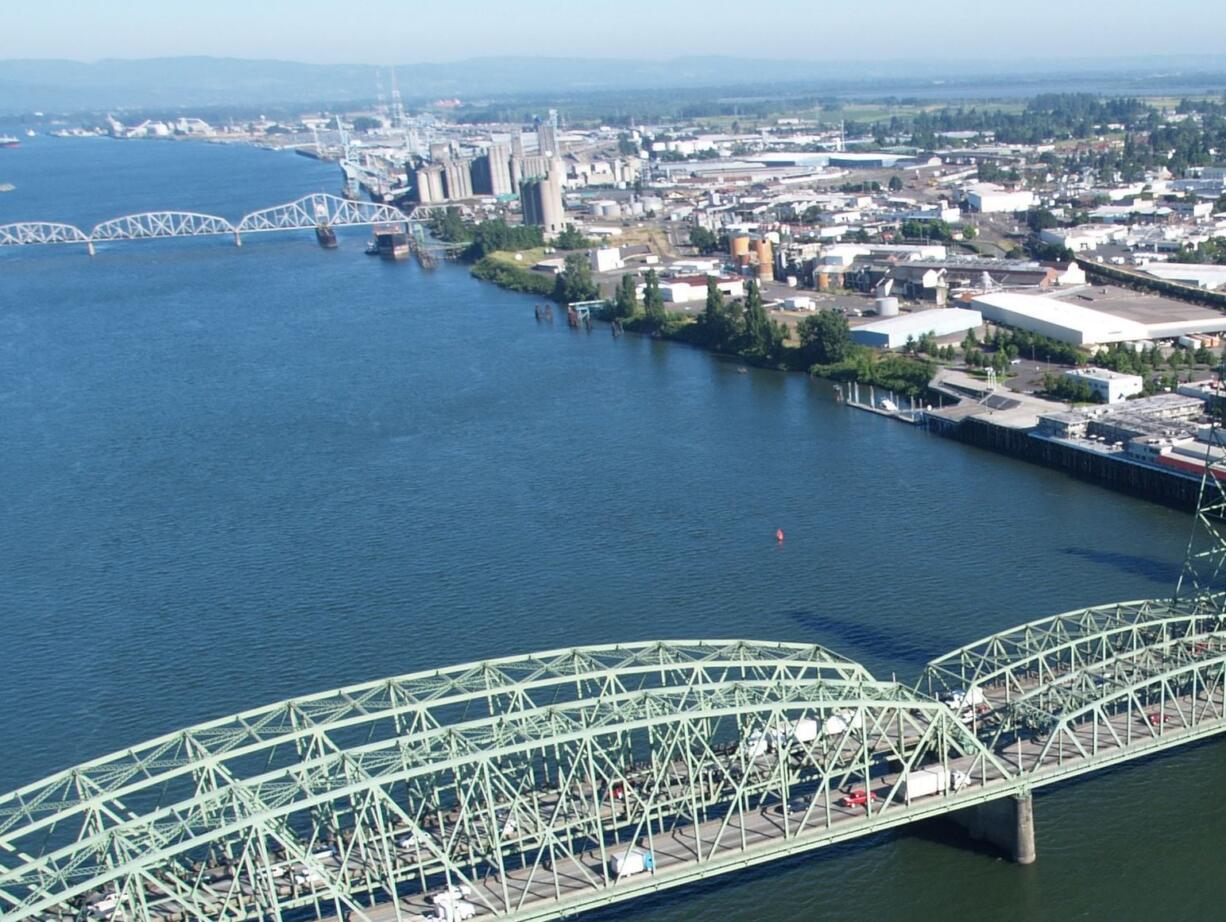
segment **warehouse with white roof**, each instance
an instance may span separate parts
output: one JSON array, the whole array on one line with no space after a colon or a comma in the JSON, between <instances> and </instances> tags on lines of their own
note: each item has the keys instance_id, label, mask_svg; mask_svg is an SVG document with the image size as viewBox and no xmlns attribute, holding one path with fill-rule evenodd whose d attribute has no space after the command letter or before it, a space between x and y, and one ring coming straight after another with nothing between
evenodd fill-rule
<instances>
[{"instance_id":1,"label":"warehouse with white roof","mask_svg":"<svg viewBox=\"0 0 1226 922\"><path fill-rule=\"evenodd\" d=\"M1150 338L1150 330L1145 324L1053 298L1009 292L996 292L978 296L971 302L986 320L1040 334L1059 341L1079 346L1089 346L1108 343L1146 340Z\"/></svg>"},{"instance_id":2,"label":"warehouse with white roof","mask_svg":"<svg viewBox=\"0 0 1226 922\"><path fill-rule=\"evenodd\" d=\"M945 308L919 311L876 321L854 328L850 331L852 340L858 344L880 348L893 349L903 347L908 339L917 340L925 334L930 333L939 338L977 329L983 324L983 318L978 310L959 308Z\"/></svg>"},{"instance_id":3,"label":"warehouse with white roof","mask_svg":"<svg viewBox=\"0 0 1226 922\"><path fill-rule=\"evenodd\" d=\"M1172 339L1193 333L1215 333L1226 331L1226 315L1216 310L1147 294L1096 286L1057 296L1028 294L1010 291L991 292L975 297L972 303L988 321L1022 329L1075 345L1089 347L1112 343Z\"/></svg>"}]
</instances>

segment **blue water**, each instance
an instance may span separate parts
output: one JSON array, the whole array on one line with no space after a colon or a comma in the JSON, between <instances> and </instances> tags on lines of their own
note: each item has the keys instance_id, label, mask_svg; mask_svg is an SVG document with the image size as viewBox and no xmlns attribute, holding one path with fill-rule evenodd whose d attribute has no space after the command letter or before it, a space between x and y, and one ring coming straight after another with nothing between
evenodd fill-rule
<instances>
[{"instance_id":1,"label":"blue water","mask_svg":"<svg viewBox=\"0 0 1226 922\"><path fill-rule=\"evenodd\" d=\"M292 695L484 656L622 639L746 636L816 642L910 681L932 656L1007 626L1081 605L1169 593L1187 540L1190 517L834 404L829 383L751 370L682 346L534 323L532 301L473 281L461 267L385 263L363 255L364 232L346 233L337 252L320 251L309 234L251 238L240 250L223 240L109 243L92 260L76 249L0 252L0 701L0 790L189 723ZM1036 802L1039 863L1023 869L947 840L942 829L909 830L657 898L616 912L641 919L1003 918L1213 917L1226 811L1219 795L1226 745L1210 744L1043 794ZM204 145L40 139L0 153L1 221L38 217L87 223L129 211L166 206L237 216L339 182L332 167L287 154Z\"/></svg>"}]
</instances>

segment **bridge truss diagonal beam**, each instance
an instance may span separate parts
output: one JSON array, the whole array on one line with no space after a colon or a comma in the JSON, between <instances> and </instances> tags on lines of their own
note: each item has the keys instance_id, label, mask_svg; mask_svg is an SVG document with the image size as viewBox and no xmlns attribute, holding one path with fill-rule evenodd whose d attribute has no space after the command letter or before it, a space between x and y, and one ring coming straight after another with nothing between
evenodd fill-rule
<instances>
[{"instance_id":1,"label":"bridge truss diagonal beam","mask_svg":"<svg viewBox=\"0 0 1226 922\"><path fill-rule=\"evenodd\" d=\"M0 225L0 246L9 246L39 244L48 244L89 243L89 236L79 228L71 224L44 222L20 222Z\"/></svg>"},{"instance_id":2,"label":"bridge truss diagonal beam","mask_svg":"<svg viewBox=\"0 0 1226 922\"><path fill-rule=\"evenodd\" d=\"M313 228L321 224L333 226L353 226L375 224L404 224L407 220L405 215L394 207L384 204L351 200L326 193L314 193L292 202L252 212L244 216L236 226L239 233Z\"/></svg>"},{"instance_id":3,"label":"bridge truss diagonal beam","mask_svg":"<svg viewBox=\"0 0 1226 922\"><path fill-rule=\"evenodd\" d=\"M140 213L107 220L95 226L89 236L91 242L122 240L149 239L165 239L183 237L234 235L235 227L223 217L192 212L166 211Z\"/></svg>"}]
</instances>

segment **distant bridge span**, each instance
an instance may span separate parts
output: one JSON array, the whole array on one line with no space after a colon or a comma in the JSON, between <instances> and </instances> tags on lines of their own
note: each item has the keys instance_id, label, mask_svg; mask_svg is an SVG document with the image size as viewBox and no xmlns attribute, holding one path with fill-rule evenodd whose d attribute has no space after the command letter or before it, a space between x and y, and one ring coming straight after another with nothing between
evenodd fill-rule
<instances>
[{"instance_id":1,"label":"distant bridge span","mask_svg":"<svg viewBox=\"0 0 1226 922\"><path fill-rule=\"evenodd\" d=\"M480 919L544 920L563 916L938 815L951 814L1024 860L1033 860L1030 790L1226 730L1226 626L1219 597L1182 602L1148 601L1084 609L1003 632L932 662L917 689L875 679L864 667L818 646L741 640L661 642L567 649L447 667L303 697L202 724L90 762L0 797L0 914L7 920L282 920L302 911L319 918L407 922L462 894ZM654 856L654 869L618 878L609 864L633 844ZM913 780L956 773L961 783L917 792ZM849 788L872 792L867 804L843 801Z\"/></svg>"},{"instance_id":2,"label":"distant bridge span","mask_svg":"<svg viewBox=\"0 0 1226 922\"><path fill-rule=\"evenodd\" d=\"M322 224L337 227L383 224L410 224L410 220L396 208L385 204L349 200L326 193L312 193L295 201L254 211L233 222L223 217L193 212L175 211L147 212L116 217L99 223L88 232L69 224L49 222L20 222L0 225L0 247L83 243L92 256L95 251L95 243L105 241L182 238L208 236L230 236L240 246L243 234L310 229Z\"/></svg>"}]
</instances>

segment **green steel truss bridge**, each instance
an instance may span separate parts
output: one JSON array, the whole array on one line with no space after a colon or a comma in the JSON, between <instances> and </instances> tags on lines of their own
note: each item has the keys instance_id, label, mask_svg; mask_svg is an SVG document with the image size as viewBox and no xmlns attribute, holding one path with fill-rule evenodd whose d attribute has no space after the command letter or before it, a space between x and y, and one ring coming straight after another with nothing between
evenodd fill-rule
<instances>
[{"instance_id":1,"label":"green steel truss bridge","mask_svg":"<svg viewBox=\"0 0 1226 922\"><path fill-rule=\"evenodd\" d=\"M930 662L915 687L874 678L867 669L820 646L743 640L655 642L558 650L431 670L301 697L198 725L85 763L0 797L0 915L6 920L123 920L127 922L329 919L387 922L427 917L526 920L557 918L944 814L1025 862L1035 860L1031 791L1226 731L1226 594L1215 588L1226 556L1217 528L1224 505L1215 482L1206 482L1183 577L1173 598L1120 603L1072 611L992 635Z\"/></svg>"},{"instance_id":2,"label":"green steel truss bridge","mask_svg":"<svg viewBox=\"0 0 1226 922\"><path fill-rule=\"evenodd\" d=\"M6 919L222 920L320 918L391 920L446 913L453 892L481 918L554 918L949 812L1025 861L1033 858L1030 790L1226 730L1226 629L1219 609L1201 602L1131 602L1068 613L981 640L929 664L918 689L875 679L862 667L818 646L742 641L685 641L568 649L429 671L294 699L187 729L70 769L0 798L0 913ZM654 869L616 877L610 863L633 845L652 853ZM905 779L920 771L959 781L916 793ZM864 805L844 801L848 788L871 792ZM956 689L973 706L941 701Z\"/></svg>"}]
</instances>

